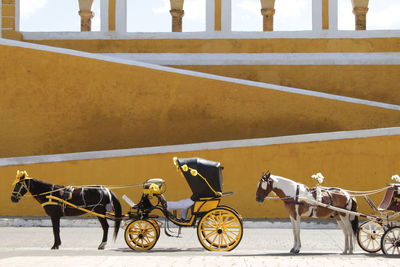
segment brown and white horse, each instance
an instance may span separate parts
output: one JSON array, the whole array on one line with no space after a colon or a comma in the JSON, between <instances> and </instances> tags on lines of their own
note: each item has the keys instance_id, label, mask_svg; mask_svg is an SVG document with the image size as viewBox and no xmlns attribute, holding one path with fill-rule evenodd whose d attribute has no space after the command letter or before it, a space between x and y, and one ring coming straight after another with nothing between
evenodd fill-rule
<instances>
[{"instance_id":1,"label":"brown and white horse","mask_svg":"<svg viewBox=\"0 0 400 267\"><path fill-rule=\"evenodd\" d=\"M355 235L358 227L358 217L347 213L335 211L327 208L308 204L304 201L308 199L315 201L317 198L316 188L309 188L303 184L298 183L289 179L271 174L268 172L263 174L258 184L256 194L256 201L262 203L272 190L284 203L284 205L289 214L293 229L294 239L294 245L290 252L293 253L299 253L301 247L300 236L300 217L323 218L334 218L344 233L345 237L345 241L344 254L353 254L353 235ZM321 187L320 202L339 208L351 211L357 211L357 201L346 191L339 188L333 188Z\"/></svg>"}]
</instances>

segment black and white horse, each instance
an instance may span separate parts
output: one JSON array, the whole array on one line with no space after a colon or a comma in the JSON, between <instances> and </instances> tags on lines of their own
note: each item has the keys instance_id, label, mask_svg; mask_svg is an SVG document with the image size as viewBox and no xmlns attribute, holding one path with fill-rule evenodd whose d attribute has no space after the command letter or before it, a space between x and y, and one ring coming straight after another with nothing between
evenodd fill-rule
<instances>
[{"instance_id":1,"label":"black and white horse","mask_svg":"<svg viewBox=\"0 0 400 267\"><path fill-rule=\"evenodd\" d=\"M300 217L323 218L334 218L343 231L345 238L344 254L352 254L354 246L353 235L356 234L358 227L358 217L344 212L336 211L324 207L308 204L305 200L317 201L335 207L350 211L357 211L357 201L346 191L339 188L330 188L322 187L318 197L316 188L309 188L303 184L298 183L283 177L272 175L268 172L263 174L257 186L256 197L257 202L262 203L271 191L275 193L284 203L284 205L289 214L292 225L294 237L294 245L290 252L293 253L299 253L301 247L300 236Z\"/></svg>"},{"instance_id":2,"label":"black and white horse","mask_svg":"<svg viewBox=\"0 0 400 267\"><path fill-rule=\"evenodd\" d=\"M72 188L48 183L29 177L25 171L18 171L15 182L15 186L11 196L11 201L17 203L28 191L42 205L47 215L51 217L54 237L54 244L51 249L58 249L61 244L60 233L60 218L64 216L78 216L86 213L86 212L51 199L46 196L52 196L67 200L70 203L79 207L101 215L106 215L107 211L114 210L115 215L114 240L116 239L121 221L121 205L115 194L105 187L100 185ZM103 230L103 237L98 249L104 249L107 242L108 230L109 226L107 220L104 216L97 216L100 222Z\"/></svg>"}]
</instances>

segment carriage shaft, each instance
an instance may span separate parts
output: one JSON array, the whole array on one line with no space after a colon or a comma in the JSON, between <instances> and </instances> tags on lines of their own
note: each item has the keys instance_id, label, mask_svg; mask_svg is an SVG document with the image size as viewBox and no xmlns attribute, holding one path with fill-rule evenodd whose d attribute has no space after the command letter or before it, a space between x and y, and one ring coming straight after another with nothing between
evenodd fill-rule
<instances>
[{"instance_id":1,"label":"carriage shaft","mask_svg":"<svg viewBox=\"0 0 400 267\"><path fill-rule=\"evenodd\" d=\"M318 206L326 208L332 210L348 214L361 217L364 217L370 220L378 221L383 220L380 218L375 216L367 215L363 213L352 211L341 208L336 207L331 205L316 201L316 200L299 197L299 199L306 203L314 206Z\"/></svg>"}]
</instances>

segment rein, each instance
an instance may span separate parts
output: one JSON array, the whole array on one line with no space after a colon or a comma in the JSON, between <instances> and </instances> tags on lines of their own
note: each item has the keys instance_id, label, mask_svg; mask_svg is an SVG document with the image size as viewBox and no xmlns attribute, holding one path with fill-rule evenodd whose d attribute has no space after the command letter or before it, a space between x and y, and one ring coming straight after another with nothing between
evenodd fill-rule
<instances>
[{"instance_id":1,"label":"rein","mask_svg":"<svg viewBox=\"0 0 400 267\"><path fill-rule=\"evenodd\" d=\"M141 187L144 185L142 184L133 184L129 185L119 185L121 186L114 185L106 186L108 185L102 186L111 189L120 189L137 187ZM37 194L32 194L27 196L32 197L41 196L54 193L55 192L61 191L65 189L70 186L65 186L58 189L48 191ZM75 189L95 189L99 188L99 185L82 185L78 186L72 186ZM13 192L13 193L17 193L20 197L20 193L19 193L23 187L30 193L30 183L28 188L27 185L26 187L25 180L32 179L33 178L27 178L25 179L24 178L23 185L18 192L14 191Z\"/></svg>"}]
</instances>

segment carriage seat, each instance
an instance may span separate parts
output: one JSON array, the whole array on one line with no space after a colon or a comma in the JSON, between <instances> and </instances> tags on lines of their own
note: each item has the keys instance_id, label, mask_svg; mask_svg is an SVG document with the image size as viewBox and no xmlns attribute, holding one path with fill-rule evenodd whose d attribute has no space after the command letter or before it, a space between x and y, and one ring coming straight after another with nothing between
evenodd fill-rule
<instances>
[{"instance_id":1,"label":"carriage seat","mask_svg":"<svg viewBox=\"0 0 400 267\"><path fill-rule=\"evenodd\" d=\"M167 201L167 210L179 210L181 214L180 214L182 219L186 220L187 215L189 208L191 208L195 202L190 198L189 198L178 201Z\"/></svg>"},{"instance_id":2,"label":"carriage seat","mask_svg":"<svg viewBox=\"0 0 400 267\"><path fill-rule=\"evenodd\" d=\"M393 211L400 211L400 195L399 193L400 185L398 185L394 184L392 187L388 188L383 199L378 208L378 211L392 210Z\"/></svg>"}]
</instances>

